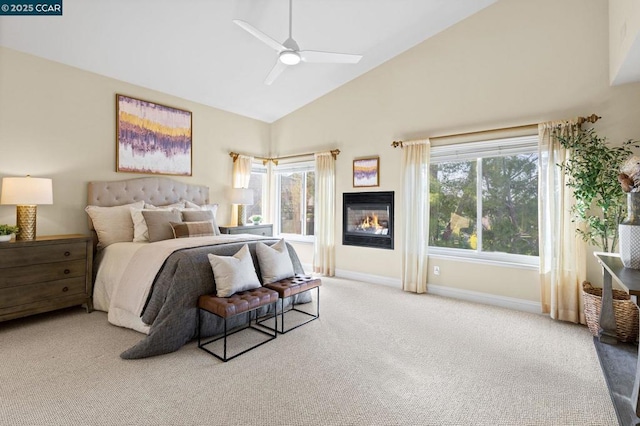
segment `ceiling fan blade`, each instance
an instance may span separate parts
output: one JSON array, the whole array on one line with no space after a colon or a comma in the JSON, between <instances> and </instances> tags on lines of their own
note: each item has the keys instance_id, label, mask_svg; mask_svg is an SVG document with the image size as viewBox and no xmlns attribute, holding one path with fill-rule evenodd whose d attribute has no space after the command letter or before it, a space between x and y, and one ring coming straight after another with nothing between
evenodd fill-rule
<instances>
[{"instance_id":1,"label":"ceiling fan blade","mask_svg":"<svg viewBox=\"0 0 640 426\"><path fill-rule=\"evenodd\" d=\"M325 52L319 51L312 51L307 50L303 51L299 51L302 61L309 63L333 63L354 64L359 62L362 57L362 55L340 53Z\"/></svg>"},{"instance_id":2,"label":"ceiling fan blade","mask_svg":"<svg viewBox=\"0 0 640 426\"><path fill-rule=\"evenodd\" d=\"M267 85L271 85L275 80L284 70L287 66L288 65L283 64L280 60L276 60L276 63L267 76L264 82Z\"/></svg>"},{"instance_id":3,"label":"ceiling fan blade","mask_svg":"<svg viewBox=\"0 0 640 426\"><path fill-rule=\"evenodd\" d=\"M248 23L244 21L240 20L233 20L233 22L255 37L275 50L278 51L286 50L286 47L269 36L254 27Z\"/></svg>"}]
</instances>

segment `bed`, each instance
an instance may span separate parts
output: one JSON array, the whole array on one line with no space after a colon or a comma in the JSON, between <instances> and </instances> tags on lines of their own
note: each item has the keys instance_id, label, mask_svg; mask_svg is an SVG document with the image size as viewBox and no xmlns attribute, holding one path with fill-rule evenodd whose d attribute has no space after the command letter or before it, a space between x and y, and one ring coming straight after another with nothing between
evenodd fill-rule
<instances>
[{"instance_id":1,"label":"bed","mask_svg":"<svg viewBox=\"0 0 640 426\"><path fill-rule=\"evenodd\" d=\"M89 228L93 231L96 247L93 300L95 309L107 312L109 323L141 332L145 335L137 344L121 353L121 357L127 359L143 358L175 351L197 336L197 300L200 295L215 293L216 285L208 255L232 256L247 244L258 277L262 283L262 274L256 254L256 244L260 242L270 245L277 243L280 239L246 234L232 235L220 235L215 219L217 205L210 202L208 187L184 183L167 178L150 177L108 182L90 182L88 186L88 204ZM196 223L212 222L210 231L183 238L165 238L166 223L155 219L171 217L177 211L186 218L188 214L194 217L205 216L208 220ZM207 315L202 325L203 336L221 335L223 328L222 319ZM294 249L285 242L294 273L305 274ZM246 319L240 316L232 326L240 325ZM144 226L140 226L138 209L144 218ZM300 298L296 303L309 302Z\"/></svg>"}]
</instances>

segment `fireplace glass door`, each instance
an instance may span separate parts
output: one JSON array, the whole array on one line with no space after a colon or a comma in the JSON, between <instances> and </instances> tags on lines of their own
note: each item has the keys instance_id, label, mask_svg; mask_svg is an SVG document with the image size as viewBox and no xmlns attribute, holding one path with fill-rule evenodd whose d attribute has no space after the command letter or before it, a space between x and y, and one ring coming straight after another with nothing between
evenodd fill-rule
<instances>
[{"instance_id":1,"label":"fireplace glass door","mask_svg":"<svg viewBox=\"0 0 640 426\"><path fill-rule=\"evenodd\" d=\"M343 244L377 248L393 249L393 192L363 192L359 193L343 193Z\"/></svg>"}]
</instances>

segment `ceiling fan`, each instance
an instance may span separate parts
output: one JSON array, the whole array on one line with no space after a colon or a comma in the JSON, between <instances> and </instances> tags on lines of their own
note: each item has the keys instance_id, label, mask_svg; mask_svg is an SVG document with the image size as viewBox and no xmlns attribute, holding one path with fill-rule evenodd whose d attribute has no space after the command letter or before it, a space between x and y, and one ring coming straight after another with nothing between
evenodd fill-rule
<instances>
[{"instance_id":1,"label":"ceiling fan","mask_svg":"<svg viewBox=\"0 0 640 426\"><path fill-rule=\"evenodd\" d=\"M233 20L233 22L261 41L269 46L278 52L278 57L275 64L265 79L265 84L270 85L284 70L288 66L298 65L300 62L313 63L325 63L354 64L359 62L363 55L305 50L300 50L298 44L292 37L292 0L289 0L289 36L287 40L282 43L280 43L243 20Z\"/></svg>"}]
</instances>

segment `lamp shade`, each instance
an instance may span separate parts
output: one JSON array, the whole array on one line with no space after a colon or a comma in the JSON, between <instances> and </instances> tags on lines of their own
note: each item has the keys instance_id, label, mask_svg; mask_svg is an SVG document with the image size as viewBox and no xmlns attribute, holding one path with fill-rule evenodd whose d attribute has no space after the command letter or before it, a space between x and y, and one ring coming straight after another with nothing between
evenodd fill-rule
<instances>
[{"instance_id":1,"label":"lamp shade","mask_svg":"<svg viewBox=\"0 0 640 426\"><path fill-rule=\"evenodd\" d=\"M0 204L15 205L37 205L52 204L52 180L47 178L35 178L29 176L25 177L6 177L2 179L2 191L0 197Z\"/></svg>"},{"instance_id":2,"label":"lamp shade","mask_svg":"<svg viewBox=\"0 0 640 426\"><path fill-rule=\"evenodd\" d=\"M233 188L231 194L231 203L241 205L250 205L254 203L253 196L253 190L246 188Z\"/></svg>"}]
</instances>

